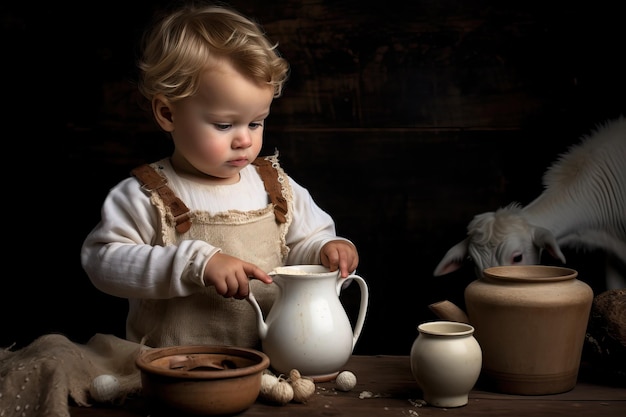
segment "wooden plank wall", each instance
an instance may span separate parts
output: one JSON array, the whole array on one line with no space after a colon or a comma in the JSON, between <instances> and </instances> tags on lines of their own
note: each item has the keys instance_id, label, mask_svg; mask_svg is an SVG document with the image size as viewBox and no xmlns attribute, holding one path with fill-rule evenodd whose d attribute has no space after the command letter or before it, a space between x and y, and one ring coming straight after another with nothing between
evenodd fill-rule
<instances>
[{"instance_id":1,"label":"wooden plank wall","mask_svg":"<svg viewBox=\"0 0 626 417\"><path fill-rule=\"evenodd\" d=\"M336 220L339 233L355 241L361 253L359 272L370 284L370 308L356 354L408 354L418 323L433 319L427 304L447 298L462 304L462 290L473 278L471 266L445 277L434 278L431 272L449 247L464 237L465 227L473 215L516 201L525 204L542 191L541 175L550 162L596 124L626 112L626 69L623 58L625 31L616 5L601 1L585 4L522 1L450 0L365 2L350 0L277 0L267 3L243 0L230 3L260 22L293 67L284 95L275 101L266 132L265 153L279 149L284 167ZM17 273L6 274L1 287L4 328L0 335L0 346L22 346L45 332L61 332L80 342L97 332L123 334L126 302L95 291L80 267L79 253L83 238L98 220L100 206L107 190L137 164L167 155L171 146L140 107L133 82L135 46L153 11L166 2L106 2L33 9L19 3L3 11L4 32L8 89L12 112L7 118L21 130L5 137L22 169L9 179L15 203L7 220L15 241L5 259L22 264ZM601 254L571 254L568 260L597 291L602 291ZM341 296L352 316L358 302L358 288L350 288ZM26 172L39 178L33 184Z\"/></svg>"}]
</instances>

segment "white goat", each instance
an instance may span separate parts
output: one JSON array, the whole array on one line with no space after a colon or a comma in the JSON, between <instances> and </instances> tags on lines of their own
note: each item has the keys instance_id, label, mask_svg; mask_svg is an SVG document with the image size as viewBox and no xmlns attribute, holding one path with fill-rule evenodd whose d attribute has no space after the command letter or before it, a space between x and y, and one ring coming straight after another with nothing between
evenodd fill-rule
<instances>
[{"instance_id":1,"label":"white goat","mask_svg":"<svg viewBox=\"0 0 626 417\"><path fill-rule=\"evenodd\" d=\"M565 257L560 248L567 247L578 249L598 249L615 256L618 261L626 266L626 119L623 115L616 119L597 126L590 134L582 137L580 143L572 147L548 168L543 178L544 192L525 207L515 203L494 212L488 212L476 215L467 227L467 237L449 249L434 271L435 277L458 270L466 256L473 261L477 276L481 276L484 269L491 266L521 264L540 264L543 249L565 264ZM623 277L607 274L607 289L626 288L626 282Z\"/></svg>"}]
</instances>

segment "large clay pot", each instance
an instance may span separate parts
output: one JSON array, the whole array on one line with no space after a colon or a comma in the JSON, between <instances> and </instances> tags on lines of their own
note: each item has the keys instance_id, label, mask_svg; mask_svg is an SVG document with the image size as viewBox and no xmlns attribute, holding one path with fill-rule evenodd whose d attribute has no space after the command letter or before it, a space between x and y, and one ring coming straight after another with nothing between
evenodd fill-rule
<instances>
[{"instance_id":1,"label":"large clay pot","mask_svg":"<svg viewBox=\"0 0 626 417\"><path fill-rule=\"evenodd\" d=\"M330 272L328 268L320 265L298 265L278 268L273 275L273 279L280 291L266 318L251 291L248 300L255 309L258 319L258 326L263 352L270 357L271 367L278 373L289 374L291 369L297 369L304 376L310 377L317 381L325 381L333 379L350 358L363 326L368 304L368 288L364 278L354 274L342 279L338 271ZM358 316L353 328L338 296L347 280L351 280L359 284L361 296Z\"/></svg>"},{"instance_id":2,"label":"large clay pot","mask_svg":"<svg viewBox=\"0 0 626 417\"><path fill-rule=\"evenodd\" d=\"M593 291L588 285L577 279L578 271L563 267L539 265L516 265L486 268L483 272L483 277L470 283L464 291L467 315L446 314L453 311L449 302L430 306L442 318L469 322L475 329L474 335L480 344L483 354L482 376L485 383L497 391L511 394L534 395L555 394L571 390L576 384L588 320L593 299Z\"/></svg>"}]
</instances>

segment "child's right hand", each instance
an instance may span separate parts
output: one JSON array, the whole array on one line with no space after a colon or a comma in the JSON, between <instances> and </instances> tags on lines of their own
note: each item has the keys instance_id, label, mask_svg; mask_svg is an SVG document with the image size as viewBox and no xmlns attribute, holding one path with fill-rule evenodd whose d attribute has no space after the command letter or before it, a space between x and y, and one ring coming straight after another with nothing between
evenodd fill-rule
<instances>
[{"instance_id":1,"label":"child's right hand","mask_svg":"<svg viewBox=\"0 0 626 417\"><path fill-rule=\"evenodd\" d=\"M221 253L216 253L209 261L205 267L204 274L204 282L206 286L214 286L217 293L227 298L232 297L239 299L243 299L247 297L249 292L249 278L257 279L267 284L272 283L272 278L257 266L232 256Z\"/></svg>"}]
</instances>

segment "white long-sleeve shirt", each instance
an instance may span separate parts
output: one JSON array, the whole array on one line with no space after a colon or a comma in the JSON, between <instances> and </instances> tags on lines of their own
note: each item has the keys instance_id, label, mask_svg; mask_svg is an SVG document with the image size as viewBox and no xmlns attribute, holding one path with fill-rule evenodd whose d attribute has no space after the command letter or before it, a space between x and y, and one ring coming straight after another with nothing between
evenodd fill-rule
<instances>
[{"instance_id":1,"label":"white long-sleeve shirt","mask_svg":"<svg viewBox=\"0 0 626 417\"><path fill-rule=\"evenodd\" d=\"M219 249L204 241L186 240L175 246L160 246L156 244L159 224L159 215L148 195L141 190L137 179L130 177L123 180L111 189L104 202L101 212L101 220L85 239L81 252L81 261L84 269L95 287L106 293L123 298L160 299L186 296L200 291L205 288L202 279L204 267L208 261ZM231 210L247 211L262 209L268 205L268 197L261 179L254 166L248 166L242 172L238 183L230 185L205 185L174 175L168 175L169 186L190 209L207 211L213 215ZM343 239L336 236L334 220L316 204L307 190L289 178L293 194L293 221L286 236L286 243L290 250L286 264L320 264L320 248L330 240Z\"/></svg>"}]
</instances>

